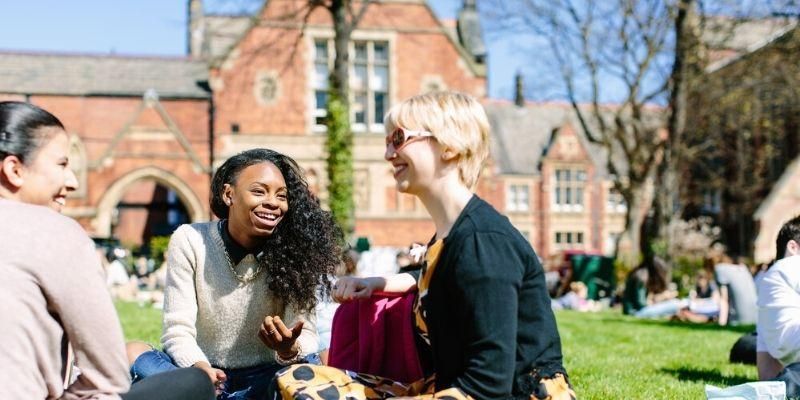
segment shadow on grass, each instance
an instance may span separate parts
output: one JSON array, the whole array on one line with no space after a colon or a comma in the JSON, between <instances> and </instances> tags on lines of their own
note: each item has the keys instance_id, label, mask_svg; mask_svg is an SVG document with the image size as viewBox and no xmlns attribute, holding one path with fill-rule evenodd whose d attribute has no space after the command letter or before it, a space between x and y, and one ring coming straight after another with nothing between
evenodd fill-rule
<instances>
[{"instance_id":1,"label":"shadow on grass","mask_svg":"<svg viewBox=\"0 0 800 400\"><path fill-rule=\"evenodd\" d=\"M690 381L724 387L737 385L752 381L752 379L744 375L724 376L719 371L712 369L706 369L690 367L680 367L678 368L664 368L660 371L666 373L673 375L680 381Z\"/></svg>"}]
</instances>

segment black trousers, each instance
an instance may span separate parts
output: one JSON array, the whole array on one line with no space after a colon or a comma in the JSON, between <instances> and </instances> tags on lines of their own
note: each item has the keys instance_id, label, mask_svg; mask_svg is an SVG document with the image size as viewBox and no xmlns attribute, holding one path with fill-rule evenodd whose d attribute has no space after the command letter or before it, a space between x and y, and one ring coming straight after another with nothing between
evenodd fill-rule
<instances>
[{"instance_id":1,"label":"black trousers","mask_svg":"<svg viewBox=\"0 0 800 400\"><path fill-rule=\"evenodd\" d=\"M151 376L132 385L128 393L121 395L123 400L212 400L216 398L213 386L207 374L198 368L181 368L176 370Z\"/></svg>"}]
</instances>

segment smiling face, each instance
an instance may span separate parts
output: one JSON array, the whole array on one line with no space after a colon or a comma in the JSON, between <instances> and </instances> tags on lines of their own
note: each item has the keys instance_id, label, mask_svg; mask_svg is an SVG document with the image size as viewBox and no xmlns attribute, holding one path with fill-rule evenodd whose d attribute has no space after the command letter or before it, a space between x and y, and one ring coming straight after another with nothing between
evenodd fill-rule
<instances>
[{"instance_id":1,"label":"smiling face","mask_svg":"<svg viewBox=\"0 0 800 400\"><path fill-rule=\"evenodd\" d=\"M19 165L19 175L21 179L17 196L20 201L27 203L46 206L60 212L66 201L66 196L68 192L75 190L78 186L77 178L68 165L69 139L65 131L60 128L49 127L44 129L40 136L44 142L34 153L34 157Z\"/></svg>"},{"instance_id":2,"label":"smiling face","mask_svg":"<svg viewBox=\"0 0 800 400\"><path fill-rule=\"evenodd\" d=\"M437 172L440 168L439 162L441 161L439 155L441 151L440 146L434 138L422 136L410 138L400 148L395 148L391 141L387 140L385 155L385 159L391 163L396 184L397 190L403 193L418 194L431 186L435 181Z\"/></svg>"},{"instance_id":3,"label":"smiling face","mask_svg":"<svg viewBox=\"0 0 800 400\"><path fill-rule=\"evenodd\" d=\"M246 167L241 171L233 184L225 184L223 196L224 200L229 207L229 217L228 229L230 234L238 243L246 248L252 248L265 238L273 234L275 230L289 209L288 196L288 191L283 175L277 167L270 162L263 162Z\"/></svg>"}]
</instances>

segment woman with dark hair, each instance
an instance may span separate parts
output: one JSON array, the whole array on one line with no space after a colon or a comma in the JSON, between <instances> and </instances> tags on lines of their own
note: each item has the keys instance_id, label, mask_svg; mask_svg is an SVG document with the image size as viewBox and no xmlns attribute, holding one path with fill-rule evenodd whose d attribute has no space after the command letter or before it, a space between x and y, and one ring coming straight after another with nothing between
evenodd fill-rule
<instances>
[{"instance_id":1,"label":"woman with dark hair","mask_svg":"<svg viewBox=\"0 0 800 400\"><path fill-rule=\"evenodd\" d=\"M76 189L78 185L76 177L68 165L69 138L62 123L50 113L29 103L17 102L0 102L0 156L3 160L3 172L0 184L0 197L38 205L46 206L58 211L65 205L67 193Z\"/></svg>"},{"instance_id":2,"label":"woman with dark hair","mask_svg":"<svg viewBox=\"0 0 800 400\"><path fill-rule=\"evenodd\" d=\"M624 313L634 315L641 318L665 317L674 315L682 308L688 305L688 302L677 299L677 291L670 287L671 281L671 265L659 257L652 256L647 258L636 268L630 272L627 278L622 299Z\"/></svg>"},{"instance_id":3,"label":"woman with dark hair","mask_svg":"<svg viewBox=\"0 0 800 400\"><path fill-rule=\"evenodd\" d=\"M322 210L305 182L301 169L291 158L271 150L254 148L231 157L216 171L211 184L211 209L221 220L180 226L172 236L168 251L162 341L164 353L153 349L136 358L131 370L134 380L167 370L193 366L204 370L216 385L219 399L264 399L271 378L281 366L299 362L318 350L318 342L313 315L319 288L325 293L330 293L329 277L341 260L342 235L329 213Z\"/></svg>"},{"instance_id":4,"label":"woman with dark hair","mask_svg":"<svg viewBox=\"0 0 800 400\"><path fill-rule=\"evenodd\" d=\"M0 230L0 268L4 276L0 283L0 373L5 398L24 399L121 398L128 400L160 398L165 399L206 399L213 391L205 374L189 371L142 382L131 387L127 372L122 331L106 286L101 265L91 240L76 222L57 213L64 206L67 193L77 188L77 180L68 165L69 138L61 122L50 113L32 104L19 102L0 102L0 216L4 229ZM182 382L165 387L164 382L177 379ZM72 365L81 369L78 374Z\"/></svg>"}]
</instances>

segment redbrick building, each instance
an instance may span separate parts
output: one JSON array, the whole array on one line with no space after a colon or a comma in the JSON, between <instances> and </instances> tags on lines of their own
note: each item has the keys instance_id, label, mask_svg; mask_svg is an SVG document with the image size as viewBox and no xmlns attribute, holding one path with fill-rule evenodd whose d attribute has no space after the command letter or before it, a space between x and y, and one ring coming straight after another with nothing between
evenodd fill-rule
<instances>
[{"instance_id":1,"label":"redbrick building","mask_svg":"<svg viewBox=\"0 0 800 400\"><path fill-rule=\"evenodd\" d=\"M31 101L49 110L63 120L74 139L73 166L81 177L82 189L69 199L67 212L98 236L116 235L127 243L143 243L150 235L165 234L178 223L210 219L207 203L210 172L230 155L252 147L270 147L294 157L306 170L310 186L325 200L324 128L325 91L333 54L331 17L323 10L316 10L306 18L296 11L307 2L299 0L271 0L254 16L203 15L200 0L189 1L189 54L187 58L148 58L54 54L0 54L0 97ZM383 113L393 104L418 93L441 89L459 90L484 99L495 132L492 153L477 192L506 214L544 257L569 247L604 252L622 228L624 206L609 192L610 180L603 168L602 153L585 141L567 106L555 104L530 104L523 107L486 99L485 55L473 2L467 1L457 23L439 21L424 0L387 0L372 4L352 36L351 55L352 123L355 137L356 236L368 237L373 245L405 246L413 241L426 241L434 229L419 201L396 192L389 166L383 159L384 148Z\"/></svg>"},{"instance_id":2,"label":"redbrick building","mask_svg":"<svg viewBox=\"0 0 800 400\"><path fill-rule=\"evenodd\" d=\"M209 94L195 83L207 77L206 64L185 59L105 57L58 54L0 54L0 99L30 101L56 114L63 122L72 136L71 164L80 180L80 189L70 197L65 213L77 219L93 234L103 237L111 235L114 227L122 228L116 234L130 243L139 244L150 235L168 233L165 223L207 219L209 215L207 203L210 167ZM154 219L160 212L163 216L159 221Z\"/></svg>"}]
</instances>

